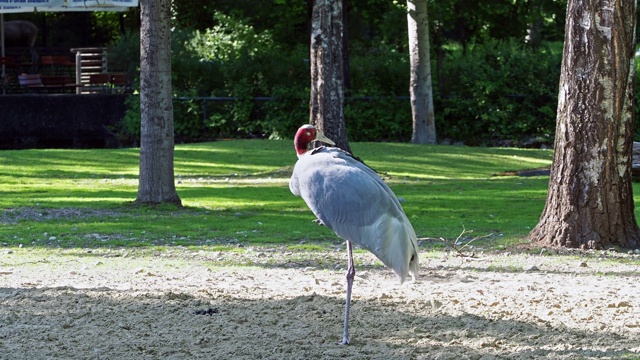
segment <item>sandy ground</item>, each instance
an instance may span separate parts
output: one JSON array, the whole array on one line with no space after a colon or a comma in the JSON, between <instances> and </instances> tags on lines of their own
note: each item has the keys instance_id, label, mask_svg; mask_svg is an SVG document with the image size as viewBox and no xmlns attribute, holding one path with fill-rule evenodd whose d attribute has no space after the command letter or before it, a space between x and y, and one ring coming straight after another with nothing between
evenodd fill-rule
<instances>
[{"instance_id":1,"label":"sandy ground","mask_svg":"<svg viewBox=\"0 0 640 360\"><path fill-rule=\"evenodd\" d=\"M356 254L358 271L354 287L351 323L351 345L340 346L344 298L344 247L306 254L292 253L281 248L263 249L246 248L237 253L180 250L141 254L130 250L63 250L52 253L23 248L0 248L0 359L398 359L640 359L640 255L603 252L569 256L545 256L501 253L484 254L471 261L442 254L423 260L419 281L402 284L369 253Z\"/></svg>"}]
</instances>

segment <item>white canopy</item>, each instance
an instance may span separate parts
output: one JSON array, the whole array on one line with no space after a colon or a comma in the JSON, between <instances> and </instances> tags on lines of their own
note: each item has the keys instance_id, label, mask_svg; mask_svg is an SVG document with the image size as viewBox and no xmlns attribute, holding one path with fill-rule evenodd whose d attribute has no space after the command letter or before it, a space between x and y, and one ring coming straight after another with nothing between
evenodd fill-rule
<instances>
[{"instance_id":1,"label":"white canopy","mask_svg":"<svg viewBox=\"0 0 640 360\"><path fill-rule=\"evenodd\" d=\"M43 12L78 11L126 11L128 7L138 7L138 0L0 0L0 13L17 13L32 12L36 11Z\"/></svg>"}]
</instances>

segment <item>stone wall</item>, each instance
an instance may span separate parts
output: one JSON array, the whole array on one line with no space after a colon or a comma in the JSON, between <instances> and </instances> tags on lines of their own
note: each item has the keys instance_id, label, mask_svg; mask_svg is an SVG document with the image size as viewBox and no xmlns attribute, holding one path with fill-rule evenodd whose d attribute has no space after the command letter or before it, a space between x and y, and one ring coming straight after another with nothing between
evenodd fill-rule
<instances>
[{"instance_id":1,"label":"stone wall","mask_svg":"<svg viewBox=\"0 0 640 360\"><path fill-rule=\"evenodd\" d=\"M64 94L26 94L0 96L0 149L55 148L115 148L120 146L120 140L108 129L123 119L126 110L125 101L127 94L96 94L86 95Z\"/></svg>"}]
</instances>

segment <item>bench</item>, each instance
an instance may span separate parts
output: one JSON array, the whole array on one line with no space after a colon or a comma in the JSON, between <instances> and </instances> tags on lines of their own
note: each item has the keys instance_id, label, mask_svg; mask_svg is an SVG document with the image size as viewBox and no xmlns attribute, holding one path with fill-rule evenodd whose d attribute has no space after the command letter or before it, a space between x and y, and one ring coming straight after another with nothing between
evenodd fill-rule
<instances>
[{"instance_id":1,"label":"bench","mask_svg":"<svg viewBox=\"0 0 640 360\"><path fill-rule=\"evenodd\" d=\"M51 92L64 92L74 90L78 87L82 87L82 84L75 84L70 76L42 76L39 74L22 74L17 76L19 84L29 90L32 90L38 92L44 91Z\"/></svg>"},{"instance_id":2,"label":"bench","mask_svg":"<svg viewBox=\"0 0 640 360\"><path fill-rule=\"evenodd\" d=\"M125 92L129 89L130 85L128 79L128 75L125 73L99 73L95 74L91 74L89 77L89 84L86 89L90 92L94 92L98 91L104 93L121 93Z\"/></svg>"}]
</instances>

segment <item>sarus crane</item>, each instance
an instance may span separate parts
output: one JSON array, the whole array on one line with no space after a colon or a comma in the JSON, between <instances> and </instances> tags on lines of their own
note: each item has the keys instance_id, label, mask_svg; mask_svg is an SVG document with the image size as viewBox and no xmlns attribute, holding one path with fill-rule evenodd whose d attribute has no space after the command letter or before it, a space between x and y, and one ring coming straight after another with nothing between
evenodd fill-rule
<instances>
[{"instance_id":1,"label":"sarus crane","mask_svg":"<svg viewBox=\"0 0 640 360\"><path fill-rule=\"evenodd\" d=\"M295 136L294 145L298 156L289 185L292 193L303 199L321 224L325 225L346 241L348 260L346 278L347 282L343 337L342 344L349 344L349 321L350 301L355 271L352 252L352 242L368 250L395 272L402 284L410 274L415 281L419 265L417 239L415 232L398 199L386 183L370 168L347 152L335 147L322 146L314 148L310 145L317 141L332 145L336 144L311 125L300 126Z\"/></svg>"}]
</instances>

